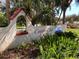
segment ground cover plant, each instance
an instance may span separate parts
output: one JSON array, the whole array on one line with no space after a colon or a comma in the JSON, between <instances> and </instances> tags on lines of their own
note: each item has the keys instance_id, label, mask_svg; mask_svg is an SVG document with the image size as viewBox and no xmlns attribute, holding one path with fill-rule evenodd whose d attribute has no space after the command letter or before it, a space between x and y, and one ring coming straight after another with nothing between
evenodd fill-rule
<instances>
[{"instance_id":1,"label":"ground cover plant","mask_svg":"<svg viewBox=\"0 0 79 59\"><path fill-rule=\"evenodd\" d=\"M40 39L42 40L34 41L34 42L36 46L37 46L40 50L41 55L37 58L44 59L74 59L78 58L79 54L79 47L78 49L79 43L79 38L78 40L77 35L71 32L66 32L64 33L60 36L56 35L58 34L52 35L48 35L42 38Z\"/></svg>"}]
</instances>

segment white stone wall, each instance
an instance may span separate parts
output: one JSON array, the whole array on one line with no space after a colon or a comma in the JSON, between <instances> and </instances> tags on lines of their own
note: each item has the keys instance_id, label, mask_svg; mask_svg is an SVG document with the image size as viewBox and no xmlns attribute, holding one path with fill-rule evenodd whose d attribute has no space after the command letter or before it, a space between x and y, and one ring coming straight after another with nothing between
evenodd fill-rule
<instances>
[{"instance_id":1,"label":"white stone wall","mask_svg":"<svg viewBox=\"0 0 79 59\"><path fill-rule=\"evenodd\" d=\"M54 27L52 26L41 26L39 27L35 27L33 32L30 33L25 35L17 36L16 35L15 39L12 44L10 44L9 48L14 48L20 45L24 42L28 43L29 42L33 40L39 40L41 36L42 38L44 34L45 35L47 34L51 35L49 34L53 35L54 33Z\"/></svg>"},{"instance_id":2,"label":"white stone wall","mask_svg":"<svg viewBox=\"0 0 79 59\"><path fill-rule=\"evenodd\" d=\"M7 49L8 49L10 44L13 44L11 43L15 41L16 31L16 22L18 17L22 15L25 16L25 15L24 11L21 11L14 19L10 21L10 23L7 27L1 28L0 29L0 52L2 52Z\"/></svg>"},{"instance_id":3,"label":"white stone wall","mask_svg":"<svg viewBox=\"0 0 79 59\"><path fill-rule=\"evenodd\" d=\"M30 22L28 17L26 18L27 22L26 20L27 24L27 26L26 31L27 29L28 33L27 35L16 36L16 22L18 17L22 15L25 16L25 14L22 10L12 21L11 19L9 26L5 28L0 29L0 52L4 51L5 49L17 47L19 45L21 45L21 43L30 41L35 40L41 39L39 38L42 37L44 35L49 34L49 35L54 33L54 28L56 27L50 26L40 26L36 27L32 26L31 22Z\"/></svg>"}]
</instances>

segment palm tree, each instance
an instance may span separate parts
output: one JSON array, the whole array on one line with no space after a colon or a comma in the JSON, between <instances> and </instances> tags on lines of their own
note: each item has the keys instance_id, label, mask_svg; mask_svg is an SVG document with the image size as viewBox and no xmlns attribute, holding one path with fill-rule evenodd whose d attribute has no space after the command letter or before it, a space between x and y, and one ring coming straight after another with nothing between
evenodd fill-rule
<instances>
[{"instance_id":1,"label":"palm tree","mask_svg":"<svg viewBox=\"0 0 79 59\"><path fill-rule=\"evenodd\" d=\"M63 23L64 25L66 20L65 19L65 14L67 9L70 5L72 1L73 0L55 0L55 5L56 7L60 7L63 12L63 21L62 19Z\"/></svg>"},{"instance_id":2,"label":"palm tree","mask_svg":"<svg viewBox=\"0 0 79 59\"><path fill-rule=\"evenodd\" d=\"M8 19L10 19L10 0L6 0L6 14Z\"/></svg>"}]
</instances>

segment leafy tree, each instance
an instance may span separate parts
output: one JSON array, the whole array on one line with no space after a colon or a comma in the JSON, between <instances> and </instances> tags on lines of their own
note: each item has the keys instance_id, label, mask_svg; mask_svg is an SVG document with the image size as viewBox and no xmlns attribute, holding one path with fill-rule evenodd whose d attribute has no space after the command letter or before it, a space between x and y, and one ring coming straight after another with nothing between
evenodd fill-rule
<instances>
[{"instance_id":1,"label":"leafy tree","mask_svg":"<svg viewBox=\"0 0 79 59\"><path fill-rule=\"evenodd\" d=\"M6 27L8 25L8 21L4 14L2 13L0 13L0 27Z\"/></svg>"},{"instance_id":2,"label":"leafy tree","mask_svg":"<svg viewBox=\"0 0 79 59\"><path fill-rule=\"evenodd\" d=\"M20 5L21 8L24 8L25 11L27 15L28 14L32 18L36 16L37 17L36 20L33 20L37 22L38 21L39 22L39 19L41 22L44 22L47 23L48 21L50 21L49 24L51 24L51 20L53 20L53 17L56 15L54 13L53 7L52 7L53 5L52 5L52 0L47 1L47 0L23 0L21 3L24 3ZM33 14L34 12L36 12L36 14ZM15 0L15 3L17 4ZM19 0L17 0L19 2ZM19 6L16 6L19 7ZM52 6L51 5L52 5ZM38 17L37 16L38 16ZM46 20L47 19L47 20ZM49 19L49 20L48 20Z\"/></svg>"}]
</instances>

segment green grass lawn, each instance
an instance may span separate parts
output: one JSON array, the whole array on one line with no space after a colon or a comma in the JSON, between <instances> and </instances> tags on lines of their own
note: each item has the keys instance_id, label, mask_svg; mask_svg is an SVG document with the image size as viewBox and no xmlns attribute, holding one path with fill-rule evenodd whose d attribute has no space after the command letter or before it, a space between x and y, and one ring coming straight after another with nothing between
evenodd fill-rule
<instances>
[{"instance_id":1,"label":"green grass lawn","mask_svg":"<svg viewBox=\"0 0 79 59\"><path fill-rule=\"evenodd\" d=\"M79 29L72 29L69 28L65 31L70 31L77 34L79 37Z\"/></svg>"}]
</instances>

